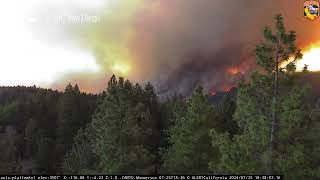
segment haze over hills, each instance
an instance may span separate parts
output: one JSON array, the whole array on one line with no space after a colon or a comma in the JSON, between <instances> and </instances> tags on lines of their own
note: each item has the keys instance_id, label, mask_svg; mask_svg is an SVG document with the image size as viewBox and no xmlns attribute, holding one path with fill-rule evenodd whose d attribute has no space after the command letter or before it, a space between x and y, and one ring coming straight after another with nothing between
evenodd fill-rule
<instances>
[{"instance_id":1,"label":"haze over hills","mask_svg":"<svg viewBox=\"0 0 320 180\"><path fill-rule=\"evenodd\" d=\"M39 174L43 175L86 174L150 175L160 180L162 174L197 175L210 174L249 175L260 174L267 175L280 174L289 180L319 179L320 175L320 120L320 48L319 17L312 22L305 18L318 16L319 6L316 1L269 0L265 1L249 0L169 0L35 0L29 1L11 0L0 3L0 112L0 175ZM302 8L309 17L303 17Z\"/></svg>"},{"instance_id":2,"label":"haze over hills","mask_svg":"<svg viewBox=\"0 0 320 180\"><path fill-rule=\"evenodd\" d=\"M260 33L264 26L272 24L272 16L277 13L282 12L289 30L296 30L298 47L305 53L305 58L298 65L298 70L306 63L312 71L320 70L313 57L318 57L317 44L318 24L307 21L301 14L301 3L297 1L261 1L236 2L229 0L206 0L201 3L191 0L175 0L170 3L164 3L160 0L134 0L130 1L100 0L85 1L81 0L62 1L50 0L35 0L31 2L23 2L19 0L3 2L0 7L1 18L4 28L0 29L0 45L2 49L0 67L0 85L33 85L56 89L62 91L68 83L77 84L85 91L96 93L104 90L109 76L116 74L144 84L149 81L154 84L158 93L164 96L173 94L176 90L191 94L190 89L197 85L201 85L208 90L222 91L226 87L235 86L238 80L247 76L256 66L253 55L254 44L260 41ZM97 20L89 22L77 20L78 17L90 17ZM227 6L230 12L224 11Z\"/></svg>"}]
</instances>

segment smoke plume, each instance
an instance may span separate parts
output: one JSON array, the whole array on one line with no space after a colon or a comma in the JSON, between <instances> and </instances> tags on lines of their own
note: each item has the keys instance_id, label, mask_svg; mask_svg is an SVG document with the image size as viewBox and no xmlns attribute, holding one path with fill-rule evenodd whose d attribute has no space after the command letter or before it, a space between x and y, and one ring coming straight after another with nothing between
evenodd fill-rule
<instances>
[{"instance_id":1,"label":"smoke plume","mask_svg":"<svg viewBox=\"0 0 320 180\"><path fill-rule=\"evenodd\" d=\"M137 0L133 3L124 0L111 7L106 7L108 13L101 12L103 23L96 25L87 25L81 28L78 38L85 47L95 53L97 63L103 71L95 77L101 82L113 73L124 76L134 81L145 82L150 81L154 83L159 94L168 95L175 91L189 93L197 85L202 85L208 90L222 90L236 84L238 80L246 76L255 66L253 51L254 47L262 38L262 29L266 26L273 27L274 16L279 13L283 15L287 30L297 30L299 46L303 46L317 40L319 23L306 21L303 16L302 5L304 1L276 0L261 1L253 0L172 0L168 1L162 0ZM100 90L103 86L99 85L95 90ZM82 77L78 76L78 81L80 82Z\"/></svg>"}]
</instances>

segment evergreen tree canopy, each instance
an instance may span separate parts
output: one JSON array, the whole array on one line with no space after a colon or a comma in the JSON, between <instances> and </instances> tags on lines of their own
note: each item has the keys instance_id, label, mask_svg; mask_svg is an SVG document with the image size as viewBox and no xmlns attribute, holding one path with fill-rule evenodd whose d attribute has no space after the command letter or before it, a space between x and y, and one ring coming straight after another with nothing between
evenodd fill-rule
<instances>
[{"instance_id":1,"label":"evergreen tree canopy","mask_svg":"<svg viewBox=\"0 0 320 180\"><path fill-rule=\"evenodd\" d=\"M174 112L172 122L173 126L169 127L168 134L169 143L170 145L168 149L164 151L164 163L162 168L165 173L176 174L208 174L208 167L209 159L216 157L215 151L211 147L210 143L209 130L216 126L216 113L204 94L201 87L194 91L191 97L187 99L185 105L181 105L182 101L177 101L177 106Z\"/></svg>"},{"instance_id":2,"label":"evergreen tree canopy","mask_svg":"<svg viewBox=\"0 0 320 180\"><path fill-rule=\"evenodd\" d=\"M92 149L90 158L96 158L98 163L88 171L105 174L149 174L154 173L155 166L154 161L157 155L157 145L153 146L148 139L149 137L153 138L154 132L150 123L153 124L153 111L146 105L152 102L156 111L157 101L152 85L146 85L146 91L142 90L139 84L133 86L131 82L122 78L117 81L116 77L113 75L108 83L106 95L94 114L91 122L85 130L85 139L88 139L86 145L83 145L83 138L77 138L72 151L67 154L64 164L64 172L84 172L87 167L83 166L74 168L72 164L74 156L79 158L83 155L76 155L79 153L87 153L87 146ZM82 162L88 162L91 161L87 159ZM151 147L155 148L153 152ZM140 95L139 99L136 95ZM81 133L77 136L82 136Z\"/></svg>"},{"instance_id":3,"label":"evergreen tree canopy","mask_svg":"<svg viewBox=\"0 0 320 180\"><path fill-rule=\"evenodd\" d=\"M314 138L319 137L319 133L310 136L310 134L315 127L309 124L317 124L318 120L312 120L311 113L311 107L306 103L306 98L308 94L308 87L302 88L298 86L295 80L295 62L302 57L301 53L295 46L295 32L286 33L281 16L276 16L276 33L274 36L268 27L264 31L265 41L256 48L257 63L265 70L261 72L253 72L249 83L241 83L238 89L237 102L237 106L234 118L240 128L240 134L230 137L228 133L219 133L215 130L211 131L213 147L218 148L221 156L218 162L212 160L210 167L213 172L220 173L245 174L285 174L287 179L312 179L318 177L319 168L314 158L318 157L310 153L317 149Z\"/></svg>"}]
</instances>

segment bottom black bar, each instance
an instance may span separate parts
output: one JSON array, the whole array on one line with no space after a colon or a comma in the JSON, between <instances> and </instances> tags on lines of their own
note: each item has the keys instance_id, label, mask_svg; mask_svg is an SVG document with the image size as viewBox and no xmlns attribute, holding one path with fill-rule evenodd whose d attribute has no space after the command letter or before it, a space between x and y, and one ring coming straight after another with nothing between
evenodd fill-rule
<instances>
[{"instance_id":1,"label":"bottom black bar","mask_svg":"<svg viewBox=\"0 0 320 180\"><path fill-rule=\"evenodd\" d=\"M283 180L283 175L0 175L0 180L165 180L169 179L184 180Z\"/></svg>"}]
</instances>

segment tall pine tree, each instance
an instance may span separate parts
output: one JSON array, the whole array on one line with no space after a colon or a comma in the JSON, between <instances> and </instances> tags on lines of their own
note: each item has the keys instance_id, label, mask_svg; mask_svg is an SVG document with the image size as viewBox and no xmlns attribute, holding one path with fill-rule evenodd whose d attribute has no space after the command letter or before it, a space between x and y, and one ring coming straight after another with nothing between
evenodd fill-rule
<instances>
[{"instance_id":1,"label":"tall pine tree","mask_svg":"<svg viewBox=\"0 0 320 180\"><path fill-rule=\"evenodd\" d=\"M314 178L316 173L316 163L310 159L314 158L307 152L316 147L305 148L307 136L312 127L306 125L312 122L310 106L306 102L306 97L308 93L308 88L301 88L296 82L295 63L303 56L295 46L296 35L293 31L286 33L281 16L277 14L276 19L276 34L272 34L272 31L268 27L264 31L265 41L258 45L255 51L258 65L262 67L262 71L252 73L249 83L242 83L238 89L237 104L237 108L234 117L240 128L240 134L231 137L228 133L222 134L212 129L211 135L214 147L218 148L221 156L218 161L213 160L210 165L212 171L218 173L232 173L241 174L245 173L254 174L285 174L287 179L293 179ZM315 142L307 144L317 144Z\"/></svg>"},{"instance_id":2,"label":"tall pine tree","mask_svg":"<svg viewBox=\"0 0 320 180\"><path fill-rule=\"evenodd\" d=\"M177 108L173 115L172 124L168 131L168 136L170 145L167 150L165 150L163 155L164 163L162 167L162 172L172 174L208 174L208 168L209 158L216 157L215 151L211 148L210 144L209 129L216 127L216 115L212 105L208 102L207 98L203 93L202 88L197 88L194 92L191 97L187 98L185 108Z\"/></svg>"},{"instance_id":3,"label":"tall pine tree","mask_svg":"<svg viewBox=\"0 0 320 180\"><path fill-rule=\"evenodd\" d=\"M147 124L151 117L142 99L138 98L136 90L140 89L136 84L135 89L129 80L125 81L120 77L118 82L114 74L108 83L106 94L104 99L98 107L91 122L85 130L85 134L78 133L75 144L71 152L67 154L63 167L65 172L74 172L78 173L89 169L90 172L108 174L150 174L154 172L154 161L155 155L147 148L145 143L147 139L151 134L151 128L143 126L143 124ZM75 164L73 158L81 159L81 155L85 155L91 148L90 157L84 160L85 164L74 167L73 164ZM87 166L91 164L89 160L95 158L97 163L96 163L93 168ZM88 143L83 143L83 139L87 139ZM87 145L90 149L86 148Z\"/></svg>"}]
</instances>

